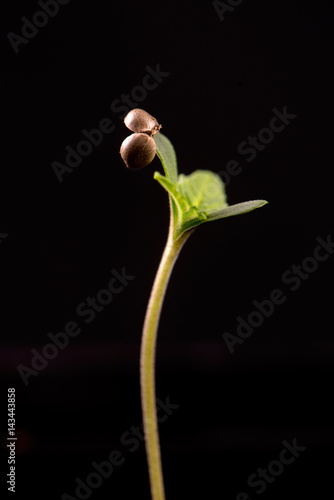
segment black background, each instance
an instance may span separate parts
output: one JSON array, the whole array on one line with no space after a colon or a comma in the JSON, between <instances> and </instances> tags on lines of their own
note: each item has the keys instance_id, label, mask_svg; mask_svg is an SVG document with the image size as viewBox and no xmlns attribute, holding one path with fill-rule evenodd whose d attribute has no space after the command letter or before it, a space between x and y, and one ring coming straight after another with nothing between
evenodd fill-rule
<instances>
[{"instance_id":1,"label":"black background","mask_svg":"<svg viewBox=\"0 0 334 500\"><path fill-rule=\"evenodd\" d=\"M333 106L333 47L331 1L245 0L221 21L211 2L80 2L72 0L15 54L6 34L21 34L23 16L31 19L40 8L36 2L2 1L2 158L0 173L1 372L2 432L6 439L6 387L16 387L17 464L16 498L60 499L65 492L75 497L75 478L85 479L93 471L92 462L105 460L113 449L120 450L126 460L89 498L150 498L144 446L132 453L119 441L123 433L141 422L139 375L139 354L141 330L148 298L168 232L168 196L152 177L155 170L163 171L157 157L148 168L134 172L126 169L119 155L120 142L129 134L119 114L110 110L111 103L142 83L149 65L169 74L138 105L156 117L177 151L179 171L187 174L199 168L222 172L230 159L238 160L243 171L226 186L229 204L257 198L268 199L269 205L248 215L204 225L196 230L182 251L169 284L160 324L157 353L157 396L180 406L161 426L161 442L167 499L190 498L234 499L244 490L253 499L325 498L331 493L334 433L331 403L333 389L332 255L294 291L282 282L282 274L313 254L318 239L333 234L332 126ZM245 319L254 309L253 300L265 300L276 288L283 290L287 300L231 354L222 336L227 331L235 334L238 315ZM46 334L60 332L68 321L77 321L83 331L36 376L30 376L27 388L16 370L19 364L30 366L33 348L40 351L49 340ZM55 161L65 163L66 145L76 148L84 129L94 129L103 118L110 118L116 128L60 183L51 165ZM106 286L112 269L123 269L136 278L88 325L76 313L77 305ZM294 441L307 449L260 495L246 484L249 476L278 457L283 440ZM273 108L284 109L298 116L250 163L237 151L240 143L269 125ZM7 451L4 446L1 489L6 495Z\"/></svg>"}]
</instances>

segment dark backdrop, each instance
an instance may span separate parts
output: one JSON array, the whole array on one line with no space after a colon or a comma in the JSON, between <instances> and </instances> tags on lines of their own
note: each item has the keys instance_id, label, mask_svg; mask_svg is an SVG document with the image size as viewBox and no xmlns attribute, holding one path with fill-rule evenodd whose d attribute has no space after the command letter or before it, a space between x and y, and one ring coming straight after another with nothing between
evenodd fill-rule
<instances>
[{"instance_id":1,"label":"dark backdrop","mask_svg":"<svg viewBox=\"0 0 334 500\"><path fill-rule=\"evenodd\" d=\"M119 100L130 97L132 106L144 108L157 118L176 150L180 172L189 173L198 168L214 170L227 180L226 171L232 160L238 161L239 171L226 182L229 204L257 198L269 199L269 205L256 212L198 228L184 247L171 277L161 319L157 352L157 394L160 400L177 406L160 426L167 498L264 499L324 498L330 496L334 434L331 402L333 391L333 250L330 243L333 232L332 122L333 110L333 47L331 1L249 0L213 4L209 2L72 2L46 3L49 14L40 15L42 2L2 1L2 159L0 171L1 389L3 446L2 491L6 494L7 455L7 387L16 388L16 498L59 499L66 493L76 498L76 477L84 481L113 450L119 450L125 461L91 493L80 490L81 498L150 498L144 446L126 433L141 425L139 355L141 330L148 298L168 231L168 197L152 176L161 166L157 158L143 171L128 171L119 156L120 143L129 134L123 123ZM99 312L78 316L78 306L107 286L113 270L123 270L135 278ZM33 358L70 322L76 322L81 331L62 349L49 348L50 361L39 360L39 371L19 373L32 366ZM65 165L67 152L79 149L86 154L72 170L56 175L55 161ZM286 443L303 448L292 464L281 466L276 462ZM254 486L246 484L250 475L268 466L277 476ZM110 132L95 136L96 146L78 144L102 123ZM267 132L276 112L288 114L281 131ZM255 154L246 151L248 141L261 135ZM267 301L275 288L282 303L271 306ZM258 326L243 326L244 340L236 335L242 321ZM267 304L267 318L258 312L257 303ZM236 336L230 345L226 333Z\"/></svg>"}]
</instances>

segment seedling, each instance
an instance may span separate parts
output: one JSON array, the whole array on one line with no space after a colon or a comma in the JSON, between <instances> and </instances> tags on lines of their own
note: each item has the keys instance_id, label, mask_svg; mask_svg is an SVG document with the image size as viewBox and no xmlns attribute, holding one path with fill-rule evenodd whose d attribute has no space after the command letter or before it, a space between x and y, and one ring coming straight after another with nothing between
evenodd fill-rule
<instances>
[{"instance_id":1,"label":"seedling","mask_svg":"<svg viewBox=\"0 0 334 500\"><path fill-rule=\"evenodd\" d=\"M128 113L124 121L127 127L134 133L123 141L120 152L128 168L140 168L149 164L157 154L162 164L165 175L155 171L154 177L169 194L170 222L167 241L152 289L147 309L143 328L141 348L140 371L141 398L146 449L152 500L165 500L156 409L155 382L155 353L157 332L164 296L173 267L185 242L198 226L208 222L246 213L267 204L266 200L254 200L229 206L226 199L224 183L218 175L208 170L197 170L189 175L178 174L176 156L174 149L169 139L160 132L161 127L155 119L143 110L135 109Z\"/></svg>"}]
</instances>

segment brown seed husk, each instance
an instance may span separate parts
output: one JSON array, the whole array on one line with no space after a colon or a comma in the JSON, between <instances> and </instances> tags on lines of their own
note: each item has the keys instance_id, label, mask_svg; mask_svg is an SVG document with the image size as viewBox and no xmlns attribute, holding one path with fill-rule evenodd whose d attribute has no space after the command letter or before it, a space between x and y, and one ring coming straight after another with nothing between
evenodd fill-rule
<instances>
[{"instance_id":1,"label":"brown seed husk","mask_svg":"<svg viewBox=\"0 0 334 500\"><path fill-rule=\"evenodd\" d=\"M147 133L153 135L160 130L161 126L158 124L157 120L144 110L143 109L135 108L128 113L125 118L124 121L125 124L131 131L139 133Z\"/></svg>"},{"instance_id":2,"label":"brown seed husk","mask_svg":"<svg viewBox=\"0 0 334 500\"><path fill-rule=\"evenodd\" d=\"M156 152L156 147L154 139L150 135L143 133L133 133L124 140L121 146L120 151L123 160L128 168L132 169L136 169L141 168L151 163L155 156Z\"/></svg>"}]
</instances>

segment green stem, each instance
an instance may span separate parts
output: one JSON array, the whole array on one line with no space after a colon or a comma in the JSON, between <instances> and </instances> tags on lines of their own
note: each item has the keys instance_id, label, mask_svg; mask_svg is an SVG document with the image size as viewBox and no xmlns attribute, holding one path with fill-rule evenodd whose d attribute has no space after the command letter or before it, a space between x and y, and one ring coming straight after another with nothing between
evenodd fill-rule
<instances>
[{"instance_id":1,"label":"green stem","mask_svg":"<svg viewBox=\"0 0 334 500\"><path fill-rule=\"evenodd\" d=\"M157 421L155 387L155 356L157 332L161 310L166 290L171 273L178 256L183 245L193 230L187 231L175 240L174 237L174 226L172 205L170 199L170 224L168 237L166 245L155 279L151 293L147 309L143 328L141 349L140 368L141 401L142 407L144 432L151 490L152 500L165 500L158 429Z\"/></svg>"}]
</instances>

